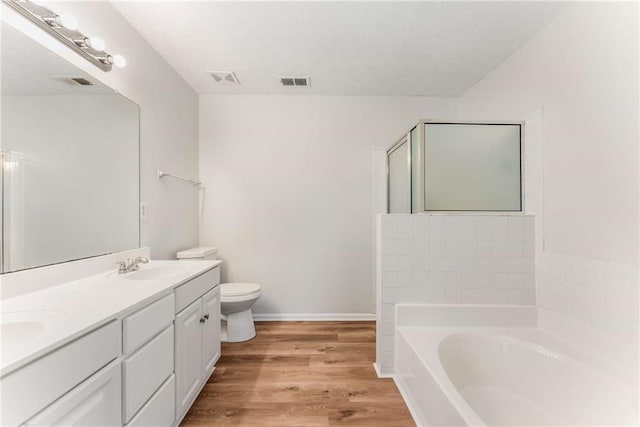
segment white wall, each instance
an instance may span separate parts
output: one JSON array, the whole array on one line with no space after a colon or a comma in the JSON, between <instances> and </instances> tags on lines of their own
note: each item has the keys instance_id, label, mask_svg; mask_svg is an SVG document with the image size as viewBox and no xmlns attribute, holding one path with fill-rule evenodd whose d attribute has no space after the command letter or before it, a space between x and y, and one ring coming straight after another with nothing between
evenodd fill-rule
<instances>
[{"instance_id":1,"label":"white wall","mask_svg":"<svg viewBox=\"0 0 640 427\"><path fill-rule=\"evenodd\" d=\"M472 119L524 119L541 111L542 160L538 165L542 179L540 203L536 210L543 226L537 240L537 287L539 304L630 340L637 339L638 311L638 254L639 217L638 182L638 6L636 2L618 3L585 3L571 7L460 98L460 117Z\"/></svg>"},{"instance_id":2,"label":"white wall","mask_svg":"<svg viewBox=\"0 0 640 427\"><path fill-rule=\"evenodd\" d=\"M127 60L126 68L104 73L39 29L30 24L22 24L21 28L70 61L117 90L140 106L141 199L149 204L149 218L141 223L141 245L151 247L152 258L174 258L176 251L198 244L198 192L187 184L156 179L156 170L160 168L172 173L196 177L198 173L198 99L196 93L114 8L109 2L64 2L50 1L47 6L59 13L71 13L78 19L79 29L87 34L99 36L105 40L109 52L122 54ZM11 15L7 7L3 6L3 12Z\"/></svg>"},{"instance_id":3,"label":"white wall","mask_svg":"<svg viewBox=\"0 0 640 427\"><path fill-rule=\"evenodd\" d=\"M223 261L223 281L253 281L263 286L263 295L254 308L257 314L328 313L374 313L374 214L380 201L373 193L374 173L374 151L389 147L420 118L455 116L455 100L412 97L358 97L209 95L200 97L200 164L201 178L207 186L201 217L200 244L216 246Z\"/></svg>"}]
</instances>

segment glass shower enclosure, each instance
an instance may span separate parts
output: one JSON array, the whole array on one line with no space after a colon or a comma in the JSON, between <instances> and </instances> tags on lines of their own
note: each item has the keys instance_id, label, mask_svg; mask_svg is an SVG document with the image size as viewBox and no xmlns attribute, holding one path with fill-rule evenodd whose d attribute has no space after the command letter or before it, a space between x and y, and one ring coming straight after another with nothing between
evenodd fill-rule
<instances>
[{"instance_id":1,"label":"glass shower enclosure","mask_svg":"<svg viewBox=\"0 0 640 427\"><path fill-rule=\"evenodd\" d=\"M518 122L447 122L421 121L387 151L387 195L389 213L406 213L472 211L492 211L515 212L522 211L522 146L523 124Z\"/></svg>"}]
</instances>

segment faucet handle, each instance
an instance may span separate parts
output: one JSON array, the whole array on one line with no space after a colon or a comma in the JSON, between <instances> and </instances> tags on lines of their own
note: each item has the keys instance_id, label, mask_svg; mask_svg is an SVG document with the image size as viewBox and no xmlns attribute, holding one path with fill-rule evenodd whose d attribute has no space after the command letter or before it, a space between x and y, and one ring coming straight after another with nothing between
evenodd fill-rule
<instances>
[{"instance_id":1,"label":"faucet handle","mask_svg":"<svg viewBox=\"0 0 640 427\"><path fill-rule=\"evenodd\" d=\"M127 272L127 262L125 261L119 261L115 264L118 265L118 272L119 274L123 274Z\"/></svg>"}]
</instances>

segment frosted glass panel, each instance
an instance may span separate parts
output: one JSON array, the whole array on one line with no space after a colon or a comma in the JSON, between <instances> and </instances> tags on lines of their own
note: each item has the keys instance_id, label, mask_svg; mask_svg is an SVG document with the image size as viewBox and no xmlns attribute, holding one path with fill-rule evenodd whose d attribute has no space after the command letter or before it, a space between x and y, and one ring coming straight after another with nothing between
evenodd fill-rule
<instances>
[{"instance_id":1,"label":"frosted glass panel","mask_svg":"<svg viewBox=\"0 0 640 427\"><path fill-rule=\"evenodd\" d=\"M425 124L425 210L521 211L520 131L520 125L450 124Z\"/></svg>"},{"instance_id":2,"label":"frosted glass panel","mask_svg":"<svg viewBox=\"0 0 640 427\"><path fill-rule=\"evenodd\" d=\"M411 213L410 188L411 177L408 156L409 144L405 141L388 155L389 177L389 213Z\"/></svg>"}]
</instances>

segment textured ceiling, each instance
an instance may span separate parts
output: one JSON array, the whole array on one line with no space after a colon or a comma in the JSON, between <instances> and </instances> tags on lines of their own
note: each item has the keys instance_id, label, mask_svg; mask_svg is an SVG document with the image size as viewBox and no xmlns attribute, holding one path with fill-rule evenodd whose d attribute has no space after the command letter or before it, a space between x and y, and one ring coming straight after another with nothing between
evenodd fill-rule
<instances>
[{"instance_id":1,"label":"textured ceiling","mask_svg":"<svg viewBox=\"0 0 640 427\"><path fill-rule=\"evenodd\" d=\"M566 3L540 2L272 2L234 2L147 1L143 2L113 2L121 13L179 73L198 93L293 94L458 96L479 80L557 15ZM310 75L311 88L283 88L277 78L282 75ZM206 71L234 70L241 86L219 86Z\"/></svg>"},{"instance_id":2,"label":"textured ceiling","mask_svg":"<svg viewBox=\"0 0 640 427\"><path fill-rule=\"evenodd\" d=\"M1 92L3 96L14 95L26 96L37 95L74 95L113 94L114 91L79 69L61 57L9 25L3 24L1 28L0 57L2 62L1 75ZM79 77L84 78L94 83L94 86L81 86L72 84L66 79Z\"/></svg>"}]
</instances>

